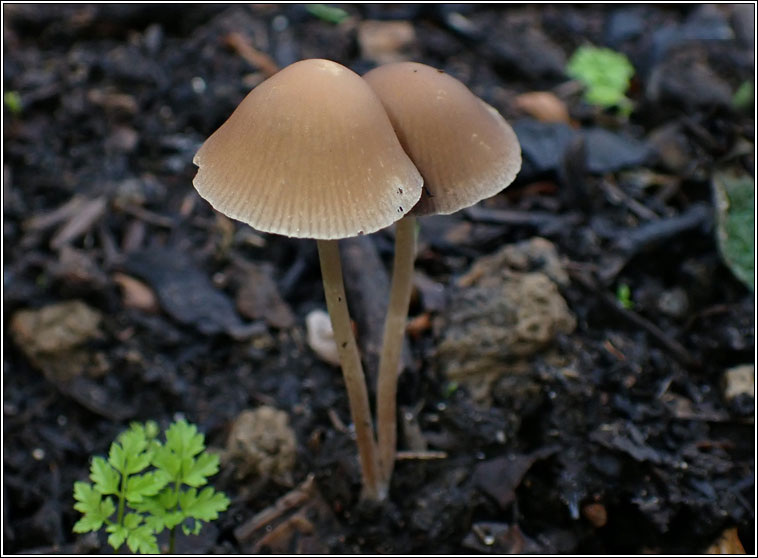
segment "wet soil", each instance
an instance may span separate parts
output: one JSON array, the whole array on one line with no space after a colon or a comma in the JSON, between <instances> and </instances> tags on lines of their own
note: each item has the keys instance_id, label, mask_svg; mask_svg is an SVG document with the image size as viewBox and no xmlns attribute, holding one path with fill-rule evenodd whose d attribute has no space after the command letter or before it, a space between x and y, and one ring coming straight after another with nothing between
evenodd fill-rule
<instances>
[{"instance_id":1,"label":"wet soil","mask_svg":"<svg viewBox=\"0 0 758 558\"><path fill-rule=\"evenodd\" d=\"M732 5L666 7L414 5L342 6L350 16L339 24L323 20L303 5L3 5L4 11L3 324L3 545L7 553L111 553L103 537L74 535L73 482L86 478L90 456L102 454L131 420L155 420L164 426L179 416L198 424L213 448L222 448L239 413L266 405L286 412L296 440L294 467L287 475L239 477L233 463L225 464L213 484L232 498L229 511L178 550L199 553L299 552L366 553L700 553L733 528L746 553L755 553L755 428L753 394L729 391L727 370L754 362L755 296L722 262L714 235L713 174L724 169L754 173L754 107L736 109L731 96L744 81L754 82L753 16ZM512 122L522 143L525 164L516 182L499 196L453 216L422 218L411 331L398 398L402 425L398 447L418 453L397 463L388 505L377 509L359 503L360 477L340 371L318 358L306 341L305 315L325 306L314 243L264 234L215 214L192 188L193 155L203 140L225 120L245 94L277 67L313 57L333 59L361 73L388 59L411 59L435 66L458 78ZM526 355L492 357L503 368L476 385L450 374L446 363L472 351L436 358L465 301L484 305L476 326L485 328L503 312L461 280L481 258L536 236L555 247L565 279L550 285L572 314ZM567 58L586 42L626 53L637 70L628 95L635 105L630 117L589 106L563 72ZM368 369L373 370L369 333L378 319L393 252L390 229L347 246L349 294ZM568 122L543 122L519 95L549 90L570 115ZM250 520L286 494L297 494L274 538ZM403 26L379 29L379 47L367 21Z\"/></svg>"}]
</instances>

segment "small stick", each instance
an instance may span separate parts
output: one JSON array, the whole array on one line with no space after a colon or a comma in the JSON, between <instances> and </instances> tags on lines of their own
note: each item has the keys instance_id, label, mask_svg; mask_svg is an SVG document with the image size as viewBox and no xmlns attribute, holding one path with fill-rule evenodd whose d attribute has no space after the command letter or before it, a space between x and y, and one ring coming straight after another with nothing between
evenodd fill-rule
<instances>
[{"instance_id":1,"label":"small stick","mask_svg":"<svg viewBox=\"0 0 758 558\"><path fill-rule=\"evenodd\" d=\"M277 65L271 57L255 48L248 37L238 32L231 32L225 36L225 43L232 48L253 67L260 69L267 78L275 74L279 69Z\"/></svg>"},{"instance_id":2,"label":"small stick","mask_svg":"<svg viewBox=\"0 0 758 558\"><path fill-rule=\"evenodd\" d=\"M397 451L396 456L396 461L407 460L425 460L446 459L448 456L446 452L442 451L430 451Z\"/></svg>"}]
</instances>

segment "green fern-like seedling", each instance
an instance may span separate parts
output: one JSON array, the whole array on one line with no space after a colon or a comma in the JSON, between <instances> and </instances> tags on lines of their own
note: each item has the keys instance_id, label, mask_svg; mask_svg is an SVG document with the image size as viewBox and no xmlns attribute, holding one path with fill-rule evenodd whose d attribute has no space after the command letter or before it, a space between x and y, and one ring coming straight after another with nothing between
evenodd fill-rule
<instances>
[{"instance_id":1,"label":"green fern-like seedling","mask_svg":"<svg viewBox=\"0 0 758 558\"><path fill-rule=\"evenodd\" d=\"M165 444L158 441L158 425L151 421L144 424L135 423L111 445L108 458L96 457L91 461L90 482L75 482L74 487L75 509L83 514L72 530L77 533L97 531L104 526L108 535L108 543L117 551L124 543L133 553L154 554L159 552L157 537L164 529L169 529L169 553L174 551L176 527L180 526L185 534L198 534L203 523L217 519L219 513L227 509L230 499L206 485L209 477L218 472L219 457L205 452L204 436L198 432L196 427L181 419L169 426L165 434Z\"/></svg>"}]
</instances>

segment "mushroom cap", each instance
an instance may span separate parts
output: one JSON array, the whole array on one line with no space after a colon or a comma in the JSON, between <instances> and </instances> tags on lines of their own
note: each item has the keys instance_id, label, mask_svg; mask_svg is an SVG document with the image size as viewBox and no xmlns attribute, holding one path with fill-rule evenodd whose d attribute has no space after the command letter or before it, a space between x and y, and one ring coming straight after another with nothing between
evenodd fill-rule
<instances>
[{"instance_id":1,"label":"mushroom cap","mask_svg":"<svg viewBox=\"0 0 758 558\"><path fill-rule=\"evenodd\" d=\"M424 191L419 202L410 213L417 215L452 213L498 193L513 181L521 166L521 149L516 135L497 110L480 100L463 83L439 70L423 64L411 62L401 62L381 66L365 74L364 78L382 101L401 144L424 178Z\"/></svg>"},{"instance_id":2,"label":"mushroom cap","mask_svg":"<svg viewBox=\"0 0 758 558\"><path fill-rule=\"evenodd\" d=\"M217 210L262 231L303 238L336 239L370 233L390 225L410 210L420 197L423 181L418 171L403 150L379 99L357 74L332 61L313 59L297 62L283 69L250 92L223 125L206 140L192 160L200 168L193 181L195 188Z\"/></svg>"}]
</instances>

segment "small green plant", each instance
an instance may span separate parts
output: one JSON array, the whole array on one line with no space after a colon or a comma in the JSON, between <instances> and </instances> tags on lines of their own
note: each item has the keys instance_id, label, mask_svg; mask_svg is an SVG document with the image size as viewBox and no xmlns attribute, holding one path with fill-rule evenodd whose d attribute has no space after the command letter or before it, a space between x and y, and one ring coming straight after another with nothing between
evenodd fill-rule
<instances>
[{"instance_id":1,"label":"small green plant","mask_svg":"<svg viewBox=\"0 0 758 558\"><path fill-rule=\"evenodd\" d=\"M631 291L629 285L624 283L620 283L617 288L616 295L617 300L622 308L629 310L634 308L634 303L631 298Z\"/></svg>"},{"instance_id":2,"label":"small green plant","mask_svg":"<svg viewBox=\"0 0 758 558\"><path fill-rule=\"evenodd\" d=\"M724 170L714 172L713 183L716 205L716 233L719 250L724 261L738 279L742 281L750 290L754 290L755 264L754 260L755 248L755 180L752 176L736 171Z\"/></svg>"},{"instance_id":3,"label":"small green plant","mask_svg":"<svg viewBox=\"0 0 758 558\"><path fill-rule=\"evenodd\" d=\"M584 100L590 104L607 108L617 107L626 117L632 112L632 102L624 95L629 87L630 80L634 73L634 69L628 58L624 54L616 52L610 49L591 46L581 46L574 52L569 61L566 68L567 76L580 81L585 87Z\"/></svg>"},{"instance_id":4,"label":"small green plant","mask_svg":"<svg viewBox=\"0 0 758 558\"><path fill-rule=\"evenodd\" d=\"M754 102L754 88L753 83L749 81L745 81L737 89L732 98L732 105L739 110L746 110L752 107Z\"/></svg>"},{"instance_id":5,"label":"small green plant","mask_svg":"<svg viewBox=\"0 0 758 558\"><path fill-rule=\"evenodd\" d=\"M197 491L208 483L207 478L219 472L219 457L205 452L204 435L197 432L197 427L182 420L172 423L165 433L165 444L158 439L159 428L155 422L134 423L112 443L107 460L97 456L91 461L90 482L75 482L74 487L75 509L84 515L74 526L73 531L79 533L98 531L105 525L109 543L116 551L125 543L133 553L156 554L159 550L156 536L165 529L169 530L169 554L174 552L176 528L180 525L184 534L198 534L204 522L216 520L219 513L227 509L229 500L226 495L209 486Z\"/></svg>"},{"instance_id":6,"label":"small green plant","mask_svg":"<svg viewBox=\"0 0 758 558\"><path fill-rule=\"evenodd\" d=\"M21 97L17 91L11 91L13 90L4 92L4 103L6 107L13 116L19 116L22 111L22 102Z\"/></svg>"}]
</instances>

